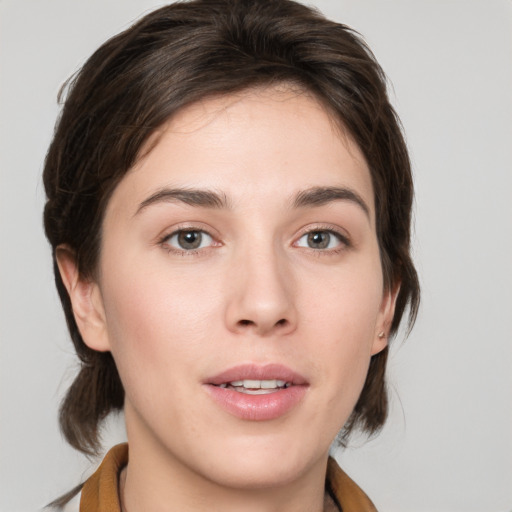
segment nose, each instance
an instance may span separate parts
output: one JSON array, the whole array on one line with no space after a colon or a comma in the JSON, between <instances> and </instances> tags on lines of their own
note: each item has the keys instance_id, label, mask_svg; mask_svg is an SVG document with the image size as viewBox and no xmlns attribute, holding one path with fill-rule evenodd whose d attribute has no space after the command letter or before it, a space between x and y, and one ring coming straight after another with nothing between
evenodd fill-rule
<instances>
[{"instance_id":1,"label":"nose","mask_svg":"<svg viewBox=\"0 0 512 512\"><path fill-rule=\"evenodd\" d=\"M295 331L297 324L297 313L295 299L294 280L285 255L280 255L277 251L269 250L256 253L249 251L243 255L239 255L230 272L230 291L226 311L226 322L229 330L236 333L251 333L264 337L285 335Z\"/></svg>"}]
</instances>

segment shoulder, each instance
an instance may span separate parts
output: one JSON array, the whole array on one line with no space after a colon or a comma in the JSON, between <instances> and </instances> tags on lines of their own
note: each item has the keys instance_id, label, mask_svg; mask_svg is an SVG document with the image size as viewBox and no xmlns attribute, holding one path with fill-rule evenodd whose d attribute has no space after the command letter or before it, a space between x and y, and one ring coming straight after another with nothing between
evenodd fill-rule
<instances>
[{"instance_id":1,"label":"shoulder","mask_svg":"<svg viewBox=\"0 0 512 512\"><path fill-rule=\"evenodd\" d=\"M327 480L326 484L328 489L339 504L343 512L378 512L371 500L357 484L341 469L333 458L329 458L327 473Z\"/></svg>"},{"instance_id":2,"label":"shoulder","mask_svg":"<svg viewBox=\"0 0 512 512\"><path fill-rule=\"evenodd\" d=\"M128 445L124 443L114 447L106 454L98 468L84 483L79 485L65 495L56 500L41 512L78 512L81 510L108 512L120 512L118 493L118 484L119 474L122 468L127 464L128 458Z\"/></svg>"},{"instance_id":3,"label":"shoulder","mask_svg":"<svg viewBox=\"0 0 512 512\"><path fill-rule=\"evenodd\" d=\"M80 491L75 497L74 497L62 508L62 512L79 512L81 493Z\"/></svg>"}]
</instances>

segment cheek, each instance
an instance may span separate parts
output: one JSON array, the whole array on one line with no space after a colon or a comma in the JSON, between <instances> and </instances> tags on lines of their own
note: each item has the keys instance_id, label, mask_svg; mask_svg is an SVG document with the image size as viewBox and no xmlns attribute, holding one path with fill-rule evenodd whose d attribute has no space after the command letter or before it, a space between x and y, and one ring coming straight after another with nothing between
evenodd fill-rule
<instances>
[{"instance_id":1,"label":"cheek","mask_svg":"<svg viewBox=\"0 0 512 512\"><path fill-rule=\"evenodd\" d=\"M383 291L382 275L379 262L375 257L358 265L330 269L321 276L316 276L316 279L302 278L303 302L301 308L312 327L316 324L318 330L324 332L327 338L333 341L337 339L346 341L342 345L348 349L353 343L352 349L364 351L369 348L374 338L375 328L379 315L382 301ZM334 349L342 350L339 344L335 343Z\"/></svg>"},{"instance_id":2,"label":"cheek","mask_svg":"<svg viewBox=\"0 0 512 512\"><path fill-rule=\"evenodd\" d=\"M104 302L110 329L116 339L119 332L135 340L142 340L146 337L150 340L163 337L167 338L179 334L181 330L187 330L191 336L207 322L214 308L219 302L214 290L213 278L203 271L188 272L170 265L165 256L156 252L152 255L143 257L137 254L132 257L128 255L121 261L111 262L105 261L103 269L104 281ZM189 340L194 343L193 337Z\"/></svg>"},{"instance_id":3,"label":"cheek","mask_svg":"<svg viewBox=\"0 0 512 512\"><path fill-rule=\"evenodd\" d=\"M382 278L378 260L364 266L357 271L353 268L348 272L333 273L330 278L329 285L313 294L309 294L305 300L303 310L308 312L305 318L309 318L307 339L311 340L315 347L310 347L310 352L314 350L313 364L321 386L328 391L325 396L327 404L324 410L334 413L330 417L336 422L344 421L350 413L358 398L365 381L375 337L376 327L379 317L382 298ZM340 429L341 425L336 424L334 430Z\"/></svg>"},{"instance_id":4,"label":"cheek","mask_svg":"<svg viewBox=\"0 0 512 512\"><path fill-rule=\"evenodd\" d=\"M181 285L179 280L169 278L154 265L138 265L134 263L129 265L104 265L103 298L107 323L108 335L112 352L122 378L132 378L145 372L145 377L150 381L156 377L158 367L168 368L180 361L189 353L191 358L196 347L197 333L201 331L206 320L204 309L197 301L189 300L193 292L190 286ZM188 333L186 344L182 343L184 330ZM146 372L144 368L154 368L156 372Z\"/></svg>"},{"instance_id":5,"label":"cheek","mask_svg":"<svg viewBox=\"0 0 512 512\"><path fill-rule=\"evenodd\" d=\"M219 273L200 271L190 272L170 266L164 255L159 254L148 261L127 253L122 261L109 261L106 257L103 263L103 296L111 350L127 393L145 400L155 401L164 399L164 389L178 389L183 383L205 359L207 354L206 348L212 344L212 333L222 317L222 298L219 291Z\"/></svg>"}]
</instances>

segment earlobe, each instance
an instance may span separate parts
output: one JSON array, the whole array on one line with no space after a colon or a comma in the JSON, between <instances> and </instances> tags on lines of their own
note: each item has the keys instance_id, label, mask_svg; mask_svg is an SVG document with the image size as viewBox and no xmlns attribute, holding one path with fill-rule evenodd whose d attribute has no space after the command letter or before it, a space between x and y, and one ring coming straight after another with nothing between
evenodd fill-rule
<instances>
[{"instance_id":1,"label":"earlobe","mask_svg":"<svg viewBox=\"0 0 512 512\"><path fill-rule=\"evenodd\" d=\"M385 291L383 297L376 327L376 331L374 335L374 341L372 347L371 355L374 355L382 351L388 344L389 333L393 321L396 303L400 288L400 283L392 289Z\"/></svg>"},{"instance_id":2,"label":"earlobe","mask_svg":"<svg viewBox=\"0 0 512 512\"><path fill-rule=\"evenodd\" d=\"M106 319L100 290L97 283L80 275L77 265L74 251L67 246L61 245L56 248L56 258L60 274L71 301L74 317L83 340L89 348L99 351L109 351L110 347L106 327Z\"/></svg>"}]
</instances>

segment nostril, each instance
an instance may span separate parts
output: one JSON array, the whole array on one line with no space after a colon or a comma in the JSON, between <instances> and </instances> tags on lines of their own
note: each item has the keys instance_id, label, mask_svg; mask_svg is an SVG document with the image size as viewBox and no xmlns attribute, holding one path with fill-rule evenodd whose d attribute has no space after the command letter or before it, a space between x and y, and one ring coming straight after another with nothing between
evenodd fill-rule
<instances>
[{"instance_id":1,"label":"nostril","mask_svg":"<svg viewBox=\"0 0 512 512\"><path fill-rule=\"evenodd\" d=\"M260 322L247 319L242 319L238 320L237 324L238 328L243 329L244 332L249 328L254 328L258 331L265 332L269 330L276 329L280 331L290 325L289 319L282 318L274 323L269 322L267 325L265 322Z\"/></svg>"}]
</instances>

